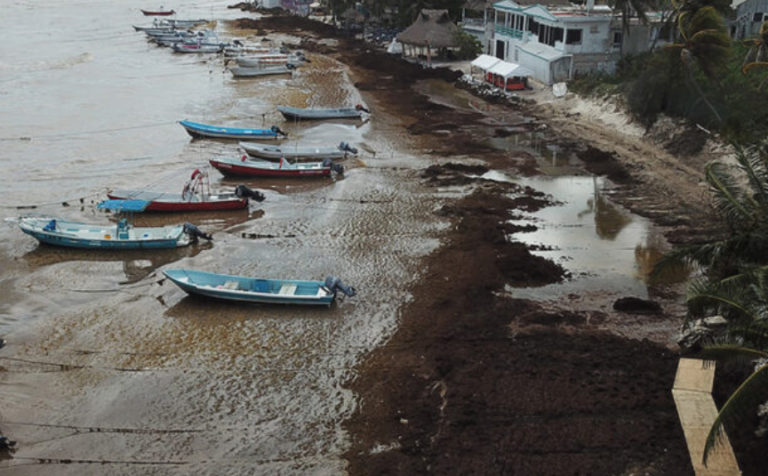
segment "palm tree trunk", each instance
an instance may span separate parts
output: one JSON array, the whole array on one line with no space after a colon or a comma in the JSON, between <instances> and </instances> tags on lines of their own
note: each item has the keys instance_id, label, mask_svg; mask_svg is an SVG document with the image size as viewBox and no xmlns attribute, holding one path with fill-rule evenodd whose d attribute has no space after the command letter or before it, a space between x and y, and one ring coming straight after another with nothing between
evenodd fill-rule
<instances>
[{"instance_id":1,"label":"palm tree trunk","mask_svg":"<svg viewBox=\"0 0 768 476\"><path fill-rule=\"evenodd\" d=\"M691 70L690 66L686 65L685 67L689 81L693 86L699 95L700 99L706 104L717 120L721 125L723 122L722 118L715 108L711 103L706 97L703 91L700 86L696 81Z\"/></svg>"}]
</instances>

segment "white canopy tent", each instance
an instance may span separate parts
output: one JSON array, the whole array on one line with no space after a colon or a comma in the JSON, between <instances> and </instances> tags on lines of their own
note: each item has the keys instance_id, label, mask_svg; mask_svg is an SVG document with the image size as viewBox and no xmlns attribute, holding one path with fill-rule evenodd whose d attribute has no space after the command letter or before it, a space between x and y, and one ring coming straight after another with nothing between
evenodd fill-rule
<instances>
[{"instance_id":1,"label":"white canopy tent","mask_svg":"<svg viewBox=\"0 0 768 476\"><path fill-rule=\"evenodd\" d=\"M527 77L533 76L533 72L530 70L518 64L503 61L499 61L486 71L495 77L493 83L500 87L503 79L503 88L506 92L510 78L520 78L522 84L527 85Z\"/></svg>"},{"instance_id":2,"label":"white canopy tent","mask_svg":"<svg viewBox=\"0 0 768 476\"><path fill-rule=\"evenodd\" d=\"M477 68L483 71L487 71L497 63L501 62L500 59L490 55L482 54L472 61L470 65L470 69Z\"/></svg>"}]
</instances>

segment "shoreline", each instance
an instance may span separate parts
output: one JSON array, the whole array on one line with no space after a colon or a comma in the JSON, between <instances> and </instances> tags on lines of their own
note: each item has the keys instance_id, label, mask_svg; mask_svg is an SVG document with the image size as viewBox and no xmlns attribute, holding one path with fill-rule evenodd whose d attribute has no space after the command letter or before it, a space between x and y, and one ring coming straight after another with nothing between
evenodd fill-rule
<instances>
[{"instance_id":1,"label":"shoreline","mask_svg":"<svg viewBox=\"0 0 768 476\"><path fill-rule=\"evenodd\" d=\"M505 262L495 255L503 241L492 233L467 239L469 216L479 215L498 216L488 204L504 195L497 189L490 198L465 197L438 211L451 218L451 229L442 236L442 246L424 261L425 277L413 290L413 299L402 311L398 328L387 344L375 350L360 367L350 387L359 397L359 409L346 425L353 443L346 455L351 474L444 472L457 475L483 468L491 472L521 472L542 474L643 472L649 474L692 474L691 464L670 391L679 355L670 344L682 319L680 286L651 288L652 298L674 314L610 313L568 310L567 303L558 308L498 296L505 270L515 266L529 271L531 262L524 257ZM611 199L658 225L670 243L684 243L717 229L703 182L703 165L725 149L710 146L702 153L674 156L652 134L625 133L593 119L581 120L579 109L541 101L519 107L487 103L484 108L534 117L530 129L543 127L556 143L573 151L587 172L608 177L613 183ZM494 113L478 114L433 102L412 87L413 81L433 77L453 82L456 78L439 69L415 70L412 64L367 48L363 55L360 41L336 36L337 48L323 46L320 52L338 57L361 79L354 86L404 117L405 130L418 137L444 167L435 174L448 185L468 183L460 172L468 155L489 165L512 166L525 176L540 173L531 157L511 157L481 146L491 131L484 119ZM667 322L668 342L623 338L613 325L629 318L642 327ZM669 124L662 124L656 135L666 134L668 145L689 133L684 128L669 135ZM280 19L278 29L295 22L297 28L315 31L307 19ZM492 250L493 259L478 260L479 249ZM316 44L309 34L300 44L311 49ZM328 25L320 24L318 34L329 36ZM427 168L425 185L432 179ZM450 141L442 133L452 131Z\"/></svg>"}]
</instances>

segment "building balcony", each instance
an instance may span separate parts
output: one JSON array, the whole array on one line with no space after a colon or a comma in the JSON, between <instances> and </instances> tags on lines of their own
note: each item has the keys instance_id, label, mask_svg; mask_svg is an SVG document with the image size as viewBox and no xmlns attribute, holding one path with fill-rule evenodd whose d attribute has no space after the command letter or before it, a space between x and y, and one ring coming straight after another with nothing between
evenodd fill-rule
<instances>
[{"instance_id":1,"label":"building balcony","mask_svg":"<svg viewBox=\"0 0 768 476\"><path fill-rule=\"evenodd\" d=\"M522 39L523 35L523 31L497 23L494 26L495 33L498 35L502 35L507 36L511 38Z\"/></svg>"}]
</instances>

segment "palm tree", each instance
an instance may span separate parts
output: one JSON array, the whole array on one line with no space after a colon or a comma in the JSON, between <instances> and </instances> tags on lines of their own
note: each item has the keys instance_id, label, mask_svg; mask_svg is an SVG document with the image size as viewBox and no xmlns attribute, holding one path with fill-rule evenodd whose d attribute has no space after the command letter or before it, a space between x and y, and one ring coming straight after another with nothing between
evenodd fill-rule
<instances>
[{"instance_id":1,"label":"palm tree","mask_svg":"<svg viewBox=\"0 0 768 476\"><path fill-rule=\"evenodd\" d=\"M755 38L747 40L743 43L750 48L744 58L742 66L742 73L747 74L751 69L758 68L763 68L768 66L768 21L761 23L759 36ZM762 90L768 80L767 76L760 84L758 89Z\"/></svg>"},{"instance_id":2,"label":"palm tree","mask_svg":"<svg viewBox=\"0 0 768 476\"><path fill-rule=\"evenodd\" d=\"M740 273L751 266L768 264L768 142L748 148L736 146L736 166L716 162L710 163L706 168L705 178L712 191L715 209L722 217L727 233L716 239L679 248L666 255L657 265L655 273L686 267L697 267L704 270L707 278L713 281L718 281Z\"/></svg>"},{"instance_id":3,"label":"palm tree","mask_svg":"<svg viewBox=\"0 0 768 476\"><path fill-rule=\"evenodd\" d=\"M651 7L654 0L609 0L609 5L613 10L621 13L622 25L622 29L625 33L629 34L629 25L630 19L633 15L634 12L643 24L647 24L647 18L646 13Z\"/></svg>"},{"instance_id":4,"label":"palm tree","mask_svg":"<svg viewBox=\"0 0 768 476\"><path fill-rule=\"evenodd\" d=\"M710 164L706 170L706 179L714 194L714 206L723 217L728 234L720 239L679 249L668 255L656 266L655 272L680 265L697 266L702 272L701 277L690 284L687 302L689 318L722 315L729 323L727 335L721 341L704 346L704 357L722 359L768 359L768 142L749 148L737 148L736 166L727 166L721 163ZM704 451L704 464L711 450L720 443L724 424L730 426L764 402L768 393L768 360L760 360L753 372L730 397L720 410L707 438Z\"/></svg>"},{"instance_id":5,"label":"palm tree","mask_svg":"<svg viewBox=\"0 0 768 476\"><path fill-rule=\"evenodd\" d=\"M688 80L698 93L700 98L709 108L718 121L722 122L721 116L704 94L694 76L694 65L700 69L707 78L714 78L720 70L724 69L730 50L730 39L726 32L722 18L716 9L711 6L705 6L693 12L685 9L679 11L677 20L680 42L668 46L667 48L680 50L680 58L687 74Z\"/></svg>"},{"instance_id":6,"label":"palm tree","mask_svg":"<svg viewBox=\"0 0 768 476\"><path fill-rule=\"evenodd\" d=\"M706 466L707 458L713 449L724 442L724 426L733 427L747 417L754 414L756 408L765 402L768 394L768 286L768 267L762 266L714 283L701 282L692 287L692 295L688 301L689 307L707 308L712 312L727 316L732 323L727 334L720 342L704 346L702 356L709 359L757 362L752 373L731 395L719 411L707 437L703 454L703 462Z\"/></svg>"}]
</instances>

